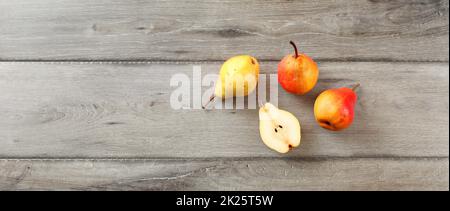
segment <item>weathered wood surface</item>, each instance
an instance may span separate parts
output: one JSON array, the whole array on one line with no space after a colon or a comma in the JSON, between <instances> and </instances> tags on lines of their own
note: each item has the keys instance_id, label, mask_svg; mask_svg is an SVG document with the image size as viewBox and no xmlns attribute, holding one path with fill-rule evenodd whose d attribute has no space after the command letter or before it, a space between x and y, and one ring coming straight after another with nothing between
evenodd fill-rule
<instances>
[{"instance_id":1,"label":"weathered wood surface","mask_svg":"<svg viewBox=\"0 0 450 211\"><path fill-rule=\"evenodd\" d=\"M222 60L236 54L252 54L260 59L279 60L282 56L291 51L288 40L297 40L303 51L318 59L326 60L407 61L448 61L449 57L449 5L448 0L395 0L391 1L365 0L349 1L345 0L299 1L277 0L270 1L248 0L194 0L169 1L165 0L139 1L102 0L93 1L85 0L39 0L0 0L0 60L189 60Z\"/></svg>"},{"instance_id":2,"label":"weathered wood surface","mask_svg":"<svg viewBox=\"0 0 450 211\"><path fill-rule=\"evenodd\" d=\"M14 161L0 160L0 190L444 190L449 191L449 159L334 159L300 160L278 159L225 160L123 160L86 160L64 161L58 160L46 161L26 160Z\"/></svg>"},{"instance_id":3,"label":"weathered wood surface","mask_svg":"<svg viewBox=\"0 0 450 211\"><path fill-rule=\"evenodd\" d=\"M449 190L449 2L445 0L358 0L352 1L338 0L305 1L277 0L266 1L250 0L179 0L122 1L118 0L79 1L61 0L0 0L0 62L0 99L0 190ZM177 73L192 74L192 64L202 65L203 74L218 72L221 61L236 54L250 54L262 60L262 73L275 73L278 59L291 51L288 40L296 40L302 50L320 62L321 78L313 93L301 97L288 94L279 87L279 106L294 113L301 120L303 135L301 147L286 155L277 154L264 146L259 137L257 110L172 110L168 102L174 88L169 85L170 77ZM346 131L335 133L321 129L314 121L312 108L315 97L326 88L352 85L358 82L362 84L354 125Z\"/></svg>"},{"instance_id":4,"label":"weathered wood surface","mask_svg":"<svg viewBox=\"0 0 450 211\"><path fill-rule=\"evenodd\" d=\"M0 114L0 157L67 157L86 158L123 157L167 158L216 157L313 157L317 156L380 157L449 157L449 67L447 63L345 63L325 62L320 64L321 74L320 80L313 92L305 96L294 96L279 88L279 106L295 114L302 123L303 136L301 148L286 155L280 155L268 149L261 141L259 135L257 110L173 110L169 103L171 92L177 88L169 85L170 77L177 73L192 74L192 65L183 64L113 63L7 63L0 63ZM357 81L362 84L354 125L348 130L338 133L326 131L315 123L312 110L315 97L326 88L354 85ZM204 73L218 73L219 63L201 64ZM263 62L261 72L270 73L276 71L276 62Z\"/></svg>"}]
</instances>

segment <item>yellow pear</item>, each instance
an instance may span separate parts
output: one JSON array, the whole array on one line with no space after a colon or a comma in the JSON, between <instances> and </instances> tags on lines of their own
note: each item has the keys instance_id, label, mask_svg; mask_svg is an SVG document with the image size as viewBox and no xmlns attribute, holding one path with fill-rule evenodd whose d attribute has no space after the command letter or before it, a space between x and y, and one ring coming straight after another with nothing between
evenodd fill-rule
<instances>
[{"instance_id":1,"label":"yellow pear","mask_svg":"<svg viewBox=\"0 0 450 211\"><path fill-rule=\"evenodd\" d=\"M297 118L292 114L286 111L279 109L270 103L266 103L261 107L259 111L260 125L260 134L263 141L268 147L280 153L287 153L291 149L300 145L301 137L301 129L300 124Z\"/></svg>"},{"instance_id":2,"label":"yellow pear","mask_svg":"<svg viewBox=\"0 0 450 211\"><path fill-rule=\"evenodd\" d=\"M252 92L256 89L258 80L259 72L259 64L257 60L253 57L248 55L242 55L238 56L235 56L227 60L221 67L219 77L216 83L214 94L209 101L203 108L210 102L216 98L222 98L222 99L234 97L239 97L246 96Z\"/></svg>"}]
</instances>

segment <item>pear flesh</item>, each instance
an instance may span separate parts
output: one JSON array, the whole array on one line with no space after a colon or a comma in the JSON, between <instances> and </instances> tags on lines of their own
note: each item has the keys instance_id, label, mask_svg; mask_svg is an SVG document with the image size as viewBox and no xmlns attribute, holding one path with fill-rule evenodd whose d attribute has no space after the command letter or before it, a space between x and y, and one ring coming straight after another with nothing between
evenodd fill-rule
<instances>
[{"instance_id":1,"label":"pear flesh","mask_svg":"<svg viewBox=\"0 0 450 211\"><path fill-rule=\"evenodd\" d=\"M265 105L261 107L259 111L260 125L260 134L262 139L266 146L280 153L287 153L291 149L300 145L301 137L301 129L300 124L297 118L292 114L286 111L279 109L270 103L266 103Z\"/></svg>"}]
</instances>

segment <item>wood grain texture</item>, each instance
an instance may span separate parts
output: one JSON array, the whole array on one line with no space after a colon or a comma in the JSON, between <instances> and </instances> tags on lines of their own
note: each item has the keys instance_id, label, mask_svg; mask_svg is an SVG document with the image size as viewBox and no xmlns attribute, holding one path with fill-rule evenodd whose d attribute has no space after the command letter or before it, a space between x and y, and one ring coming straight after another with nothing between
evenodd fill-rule
<instances>
[{"instance_id":1,"label":"wood grain texture","mask_svg":"<svg viewBox=\"0 0 450 211\"><path fill-rule=\"evenodd\" d=\"M408 160L374 159L291 160L275 159L253 160L233 160L229 161L219 160L174 160L94 161L87 160L69 161L28 161L24 160L18 161L0 160L0 190L444 190L449 191L449 159L416 159Z\"/></svg>"},{"instance_id":2,"label":"wood grain texture","mask_svg":"<svg viewBox=\"0 0 450 211\"><path fill-rule=\"evenodd\" d=\"M295 114L302 123L302 146L287 155L280 155L268 149L261 141L259 135L257 110L173 110L169 103L171 93L177 87L170 87L169 80L176 73L192 74L192 65L184 64L112 63L7 63L0 63L0 132L0 157L69 157L73 158L136 157L154 158L167 157L187 158L194 157L326 157L330 156L347 157L396 157L401 156L416 157L449 157L449 66L445 63L345 63L324 62L320 64L321 74L317 87L306 96L294 96L279 88L279 107ZM326 131L316 124L313 115L313 105L316 95L328 88L353 85L357 82L361 83L354 125L349 129L339 133ZM217 73L220 63L201 64L203 74ZM262 72L269 73L276 71L276 62L262 63Z\"/></svg>"},{"instance_id":3,"label":"wood grain texture","mask_svg":"<svg viewBox=\"0 0 450 211\"><path fill-rule=\"evenodd\" d=\"M449 57L449 4L447 0L358 0L354 1L340 0L303 1L280 0L261 1L257 0L186 0L174 1L162 0L140 1L102 0L93 1L51 0L34 1L30 0L0 0L0 60L196 60L222 60L237 54L251 54L260 59L278 60L292 51L287 41L292 40L297 41L302 50L317 59L325 60L380 61L448 61Z\"/></svg>"}]
</instances>

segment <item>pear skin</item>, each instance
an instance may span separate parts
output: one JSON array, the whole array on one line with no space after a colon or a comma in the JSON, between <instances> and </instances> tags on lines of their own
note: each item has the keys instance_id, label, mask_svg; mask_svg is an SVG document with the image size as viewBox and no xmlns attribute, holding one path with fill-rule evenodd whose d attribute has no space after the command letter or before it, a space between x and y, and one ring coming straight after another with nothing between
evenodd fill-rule
<instances>
[{"instance_id":1,"label":"pear skin","mask_svg":"<svg viewBox=\"0 0 450 211\"><path fill-rule=\"evenodd\" d=\"M214 93L216 97L225 98L246 96L250 93L254 91L257 86L258 79L259 73L259 64L257 60L253 57L246 55L239 55L241 56L236 56L229 59L222 65L220 72L219 78L216 84L215 93Z\"/></svg>"},{"instance_id":2,"label":"pear skin","mask_svg":"<svg viewBox=\"0 0 450 211\"><path fill-rule=\"evenodd\" d=\"M317 64L308 56L304 54L299 54L296 46L291 40L291 46L292 44L295 50L295 54L288 55L284 57L278 66L278 80L280 84L287 92L299 95L303 95L307 93L312 90L315 86L318 80L319 74L319 70Z\"/></svg>"},{"instance_id":3,"label":"pear skin","mask_svg":"<svg viewBox=\"0 0 450 211\"><path fill-rule=\"evenodd\" d=\"M339 131L348 128L352 124L354 117L354 108L357 101L357 96L354 90L360 85L358 84L352 89L346 87L326 90L320 94L317 98L315 102L314 109L315 118L319 125L324 128L330 130L335 131Z\"/></svg>"},{"instance_id":4,"label":"pear skin","mask_svg":"<svg viewBox=\"0 0 450 211\"><path fill-rule=\"evenodd\" d=\"M209 100L209 102L202 107L204 108L212 101L216 98L220 98L222 99L236 97L241 97L246 96L253 92L256 89L258 81L260 67L257 59L251 56L247 55L242 55L238 56L235 56L225 61L221 67L219 76L215 86L215 90L213 95Z\"/></svg>"}]
</instances>

